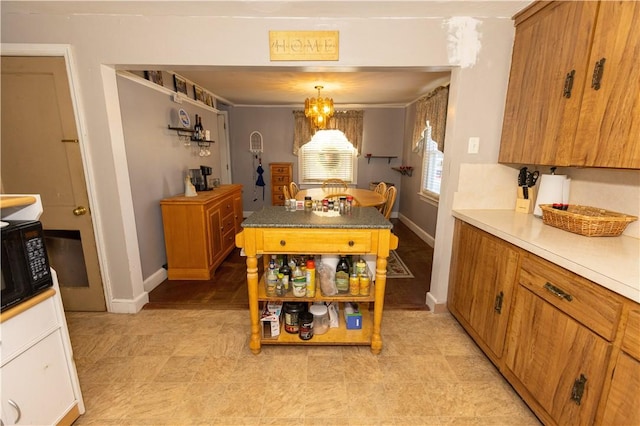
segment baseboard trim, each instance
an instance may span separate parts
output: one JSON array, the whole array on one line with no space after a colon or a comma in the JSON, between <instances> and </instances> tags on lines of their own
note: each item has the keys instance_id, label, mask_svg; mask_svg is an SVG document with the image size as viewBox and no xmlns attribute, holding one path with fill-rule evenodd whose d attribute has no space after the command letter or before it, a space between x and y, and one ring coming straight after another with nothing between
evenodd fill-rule
<instances>
[{"instance_id":1,"label":"baseboard trim","mask_svg":"<svg viewBox=\"0 0 640 426\"><path fill-rule=\"evenodd\" d=\"M112 313L133 314L137 313L142 310L143 306L149 302L148 292L146 291L134 299L115 299L111 301L110 306L111 310L109 311Z\"/></svg>"},{"instance_id":2,"label":"baseboard trim","mask_svg":"<svg viewBox=\"0 0 640 426\"><path fill-rule=\"evenodd\" d=\"M161 268L158 270L146 279L145 279L143 283L143 287L146 292L150 292L167 279L167 269Z\"/></svg>"},{"instance_id":3,"label":"baseboard trim","mask_svg":"<svg viewBox=\"0 0 640 426\"><path fill-rule=\"evenodd\" d=\"M435 243L435 238L429 234L408 218L400 213L397 218L415 233L426 243L433 248Z\"/></svg>"},{"instance_id":4,"label":"baseboard trim","mask_svg":"<svg viewBox=\"0 0 640 426\"><path fill-rule=\"evenodd\" d=\"M432 313L436 314L447 313L449 312L446 303L438 303L434 296L429 292L426 295L426 303Z\"/></svg>"}]
</instances>

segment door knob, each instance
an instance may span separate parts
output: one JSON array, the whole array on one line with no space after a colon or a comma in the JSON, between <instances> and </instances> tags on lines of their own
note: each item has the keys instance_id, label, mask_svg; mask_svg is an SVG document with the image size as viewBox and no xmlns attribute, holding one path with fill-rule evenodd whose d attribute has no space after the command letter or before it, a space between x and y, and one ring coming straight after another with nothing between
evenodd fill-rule
<instances>
[{"instance_id":1,"label":"door knob","mask_svg":"<svg viewBox=\"0 0 640 426\"><path fill-rule=\"evenodd\" d=\"M77 216L85 215L88 211L86 207L82 206L78 206L73 210L73 214Z\"/></svg>"}]
</instances>

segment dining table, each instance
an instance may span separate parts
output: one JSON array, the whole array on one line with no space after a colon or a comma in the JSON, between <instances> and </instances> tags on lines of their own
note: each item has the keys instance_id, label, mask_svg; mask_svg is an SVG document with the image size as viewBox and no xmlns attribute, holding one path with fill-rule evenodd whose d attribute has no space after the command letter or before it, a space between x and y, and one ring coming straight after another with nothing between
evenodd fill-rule
<instances>
[{"instance_id":1,"label":"dining table","mask_svg":"<svg viewBox=\"0 0 640 426\"><path fill-rule=\"evenodd\" d=\"M358 188L323 188L319 187L317 188L301 189L295 196L296 200L304 200L306 196L310 196L314 200L321 200L327 198L334 198L344 196L352 196L356 202L358 206L365 207L375 207L383 205L386 200L382 194L368 189Z\"/></svg>"}]
</instances>

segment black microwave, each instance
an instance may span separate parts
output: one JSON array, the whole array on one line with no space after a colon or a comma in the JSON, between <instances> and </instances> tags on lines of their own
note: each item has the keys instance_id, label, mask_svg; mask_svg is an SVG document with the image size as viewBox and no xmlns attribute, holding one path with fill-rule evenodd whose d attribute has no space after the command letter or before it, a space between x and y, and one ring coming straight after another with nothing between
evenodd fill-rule
<instances>
[{"instance_id":1,"label":"black microwave","mask_svg":"<svg viewBox=\"0 0 640 426\"><path fill-rule=\"evenodd\" d=\"M46 249L42 225L39 221L4 221L8 224L1 228L1 296L0 300L1 312L25 300L30 298L53 285L53 280L49 265L48 255Z\"/></svg>"}]
</instances>

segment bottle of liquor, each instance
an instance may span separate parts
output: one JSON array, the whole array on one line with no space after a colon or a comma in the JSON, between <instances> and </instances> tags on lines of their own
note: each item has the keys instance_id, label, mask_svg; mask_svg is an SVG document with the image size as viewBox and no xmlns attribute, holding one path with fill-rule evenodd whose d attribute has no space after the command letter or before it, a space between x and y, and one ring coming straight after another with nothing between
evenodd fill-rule
<instances>
[{"instance_id":1,"label":"bottle of liquor","mask_svg":"<svg viewBox=\"0 0 640 426\"><path fill-rule=\"evenodd\" d=\"M285 281L285 288L288 292L289 287L289 284L291 280L291 275L292 271L291 268L288 263L288 255L284 254L283 257L283 261L282 265L279 270L280 273L283 274L283 281Z\"/></svg>"},{"instance_id":2,"label":"bottle of liquor","mask_svg":"<svg viewBox=\"0 0 640 426\"><path fill-rule=\"evenodd\" d=\"M200 140L201 138L201 131L199 121L199 117L197 113L195 116L194 128L194 132L193 137L195 140Z\"/></svg>"},{"instance_id":3,"label":"bottle of liquor","mask_svg":"<svg viewBox=\"0 0 640 426\"><path fill-rule=\"evenodd\" d=\"M277 269L276 271L275 261L272 259L269 265L266 277L266 284L267 296L271 297L276 295L277 286L278 282Z\"/></svg>"},{"instance_id":4,"label":"bottle of liquor","mask_svg":"<svg viewBox=\"0 0 640 426\"><path fill-rule=\"evenodd\" d=\"M336 272L335 276L336 286L339 293L344 294L349 293L349 281L350 269L348 261L346 256L341 256L336 268Z\"/></svg>"}]
</instances>

